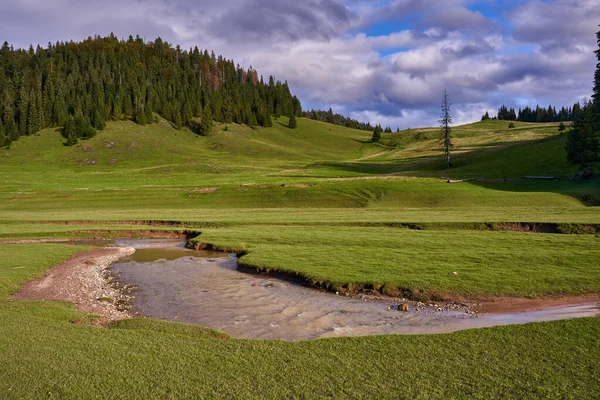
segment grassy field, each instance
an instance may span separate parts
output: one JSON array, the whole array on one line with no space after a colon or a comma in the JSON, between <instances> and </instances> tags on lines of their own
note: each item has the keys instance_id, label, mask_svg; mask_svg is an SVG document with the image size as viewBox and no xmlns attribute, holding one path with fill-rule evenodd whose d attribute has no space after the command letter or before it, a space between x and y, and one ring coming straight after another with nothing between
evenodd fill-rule
<instances>
[{"instance_id":1,"label":"grassy field","mask_svg":"<svg viewBox=\"0 0 600 400\"><path fill-rule=\"evenodd\" d=\"M520 398L553 398L592 399L600 386L600 367L597 361L600 356L600 318L594 318L467 331L446 335L398 336L328 339L298 343L233 339L213 330L181 324L137 319L117 323L107 328L71 324L72 320L89 321L90 317L76 312L67 305L48 302L6 302L4 293L0 306L0 397L8 399L64 398L290 398ZM39 274L41 265L57 262L56 255L69 256L76 248L63 244L46 244L37 246L19 275L2 270L5 286L15 288L27 273L31 279ZM2 266L23 262L17 251L28 245L0 245Z\"/></svg>"},{"instance_id":2,"label":"grassy field","mask_svg":"<svg viewBox=\"0 0 600 400\"><path fill-rule=\"evenodd\" d=\"M387 293L405 292L406 297L413 293L426 297L441 298L456 295L473 298L494 296L531 297L586 294L600 292L600 240L593 235L559 235L513 232L484 232L473 230L445 230L419 231L391 228L361 228L239 227L235 228L205 230L198 240L236 251L243 250L249 253L240 259L241 264L264 270L274 270L300 274L307 280L340 292L364 285ZM456 276L448 274L458 272Z\"/></svg>"},{"instance_id":3,"label":"grassy field","mask_svg":"<svg viewBox=\"0 0 600 400\"><path fill-rule=\"evenodd\" d=\"M289 130L283 117L266 129L218 125L211 136L201 138L188 131L176 131L166 122L142 127L129 122L113 122L94 138L66 148L58 131L49 129L0 149L0 240L17 238L145 236L156 230L190 230L202 232L198 240L249 253L241 261L255 267L293 272L320 283L405 289L433 296L516 296L539 297L600 292L600 235L548 234L491 230L503 223L552 223L571 233L600 222L600 185L598 178L583 182L568 180L578 169L565 163L564 135L559 135L556 124L518 124L511 130L504 121L489 121L456 127L454 167L446 171L435 129L413 129L385 135L380 143L371 143L369 133L299 118L297 130ZM133 320L105 328L70 324L70 320L90 321L65 304L5 301L19 286L80 249L66 244L0 245L0 398L85 398L96 397L137 398L207 398L592 398L599 390L600 318L475 330L447 335L332 339L301 343L237 340L204 328L149 320ZM562 179L543 181L522 180L524 175L551 175ZM484 178L448 184L447 179ZM159 224L155 221L173 221L173 225Z\"/></svg>"}]
</instances>

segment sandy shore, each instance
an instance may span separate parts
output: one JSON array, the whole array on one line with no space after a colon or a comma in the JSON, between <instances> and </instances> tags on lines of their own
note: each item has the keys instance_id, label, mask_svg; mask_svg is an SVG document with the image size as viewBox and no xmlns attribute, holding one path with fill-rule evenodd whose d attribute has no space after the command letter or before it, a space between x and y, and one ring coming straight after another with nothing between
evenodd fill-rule
<instances>
[{"instance_id":1,"label":"sandy shore","mask_svg":"<svg viewBox=\"0 0 600 400\"><path fill-rule=\"evenodd\" d=\"M116 247L114 248L106 248L80 253L68 260L48 270L44 277L38 280L27 283L12 299L17 300L44 300L65 301L73 303L78 310L100 316L96 323L102 325L112 321L131 317L129 313L118 306L123 299L123 294L109 283L105 275L105 269L112 263L123 257L134 253L136 249L128 247Z\"/></svg>"}]
</instances>

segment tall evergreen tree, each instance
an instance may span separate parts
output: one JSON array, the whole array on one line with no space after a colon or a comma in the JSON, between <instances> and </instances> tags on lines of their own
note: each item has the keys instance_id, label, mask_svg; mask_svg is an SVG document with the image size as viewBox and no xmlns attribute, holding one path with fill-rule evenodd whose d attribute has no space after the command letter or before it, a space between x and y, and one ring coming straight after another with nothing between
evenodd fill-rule
<instances>
[{"instance_id":1,"label":"tall evergreen tree","mask_svg":"<svg viewBox=\"0 0 600 400\"><path fill-rule=\"evenodd\" d=\"M590 162L600 160L600 31L596 33L598 48L595 52L598 61L594 77L594 82L593 93L591 102L584 101L583 107L579 110L573 109L575 118L570 130L567 135L566 150L568 162L575 164L579 163L583 166Z\"/></svg>"},{"instance_id":2,"label":"tall evergreen tree","mask_svg":"<svg viewBox=\"0 0 600 400\"><path fill-rule=\"evenodd\" d=\"M11 118L8 122L5 128L5 134L11 142L17 141L19 138L19 134L18 130L17 125L14 120L14 119Z\"/></svg>"},{"instance_id":3,"label":"tall evergreen tree","mask_svg":"<svg viewBox=\"0 0 600 400\"><path fill-rule=\"evenodd\" d=\"M450 114L451 104L446 90L445 89L443 99L441 105L441 111L439 123L440 123L440 142L444 149L444 152L447 158L447 168L451 168L451 150L453 146L451 132L451 127L452 119Z\"/></svg>"},{"instance_id":4,"label":"tall evergreen tree","mask_svg":"<svg viewBox=\"0 0 600 400\"><path fill-rule=\"evenodd\" d=\"M376 143L380 141L382 132L382 129L380 125L377 125L374 130L373 133L371 141Z\"/></svg>"},{"instance_id":5,"label":"tall evergreen tree","mask_svg":"<svg viewBox=\"0 0 600 400\"><path fill-rule=\"evenodd\" d=\"M594 113L592 103L585 103L582 109L582 113L573 123L570 130L567 135L566 147L567 157L568 161L573 164L580 164L583 166L590 162L598 160L600 153L600 146L597 133L594 128Z\"/></svg>"},{"instance_id":6,"label":"tall evergreen tree","mask_svg":"<svg viewBox=\"0 0 600 400\"><path fill-rule=\"evenodd\" d=\"M213 123L212 114L209 106L203 113L202 121L200 127L200 134L203 136L208 136L211 132L213 127Z\"/></svg>"},{"instance_id":7,"label":"tall evergreen tree","mask_svg":"<svg viewBox=\"0 0 600 400\"><path fill-rule=\"evenodd\" d=\"M594 77L594 83L592 99L594 127L594 128L600 135L600 30L596 33L598 49L595 52L596 57L598 62L596 66Z\"/></svg>"},{"instance_id":8,"label":"tall evergreen tree","mask_svg":"<svg viewBox=\"0 0 600 400\"><path fill-rule=\"evenodd\" d=\"M70 117L65 124L62 130L62 135L67 139L65 144L68 146L72 146L76 144L77 142L77 131L76 124L74 119Z\"/></svg>"},{"instance_id":9,"label":"tall evergreen tree","mask_svg":"<svg viewBox=\"0 0 600 400\"><path fill-rule=\"evenodd\" d=\"M297 123L295 114L293 113L291 113L289 118L288 127L292 129L294 129L297 127Z\"/></svg>"}]
</instances>

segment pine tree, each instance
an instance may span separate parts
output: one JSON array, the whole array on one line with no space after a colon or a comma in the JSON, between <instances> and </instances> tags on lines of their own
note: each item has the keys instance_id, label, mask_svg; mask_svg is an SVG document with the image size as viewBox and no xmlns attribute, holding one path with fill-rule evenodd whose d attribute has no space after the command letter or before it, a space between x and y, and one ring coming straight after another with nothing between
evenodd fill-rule
<instances>
[{"instance_id":1,"label":"pine tree","mask_svg":"<svg viewBox=\"0 0 600 400\"><path fill-rule=\"evenodd\" d=\"M5 129L5 134L11 142L17 141L19 138L19 134L17 125L14 120L14 119L11 118L8 122Z\"/></svg>"},{"instance_id":2,"label":"pine tree","mask_svg":"<svg viewBox=\"0 0 600 400\"><path fill-rule=\"evenodd\" d=\"M600 160L600 55L600 31L596 34L597 38L598 48L595 52L598 62L594 77L594 82L593 93L591 102L584 101L583 107L579 107L578 103L573 106L574 121L567 135L566 149L568 161L573 164L580 163L583 167L589 162Z\"/></svg>"},{"instance_id":3,"label":"pine tree","mask_svg":"<svg viewBox=\"0 0 600 400\"><path fill-rule=\"evenodd\" d=\"M183 123L181 115L179 112L175 112L175 115L173 121L175 128L175 129L179 130L183 129Z\"/></svg>"},{"instance_id":4,"label":"pine tree","mask_svg":"<svg viewBox=\"0 0 600 400\"><path fill-rule=\"evenodd\" d=\"M292 112L289 118L288 126L290 129L294 129L297 127L297 123L295 114L293 113Z\"/></svg>"},{"instance_id":5,"label":"pine tree","mask_svg":"<svg viewBox=\"0 0 600 400\"><path fill-rule=\"evenodd\" d=\"M441 111L439 123L440 123L440 137L441 145L443 146L445 155L447 156L447 168L451 168L451 150L453 146L452 141L451 131L451 127L452 119L450 113L451 104L446 89L444 95L441 106ZM500 120L500 113L499 118Z\"/></svg>"},{"instance_id":6,"label":"pine tree","mask_svg":"<svg viewBox=\"0 0 600 400\"><path fill-rule=\"evenodd\" d=\"M62 135L67 139L65 145L68 146L72 146L76 144L77 142L77 131L76 124L73 118L70 117L65 124L62 130Z\"/></svg>"},{"instance_id":7,"label":"pine tree","mask_svg":"<svg viewBox=\"0 0 600 400\"><path fill-rule=\"evenodd\" d=\"M382 130L381 126L377 125L373 131L372 142L379 142L381 138Z\"/></svg>"},{"instance_id":8,"label":"pine tree","mask_svg":"<svg viewBox=\"0 0 600 400\"><path fill-rule=\"evenodd\" d=\"M80 115L75 118L75 122L76 136L79 138L87 139L92 138L96 135L96 129L93 128L90 121L88 117Z\"/></svg>"},{"instance_id":9,"label":"pine tree","mask_svg":"<svg viewBox=\"0 0 600 400\"><path fill-rule=\"evenodd\" d=\"M263 126L266 127L272 127L273 125L271 117L268 111L267 112L265 108L264 114L263 121L264 119Z\"/></svg>"},{"instance_id":10,"label":"pine tree","mask_svg":"<svg viewBox=\"0 0 600 400\"><path fill-rule=\"evenodd\" d=\"M567 135L565 148L567 153L567 160L573 164L580 164L583 166L590 162L600 160L600 144L597 133L594 128L594 112L592 103L584 103L582 110L582 114L574 121Z\"/></svg>"},{"instance_id":11,"label":"pine tree","mask_svg":"<svg viewBox=\"0 0 600 400\"><path fill-rule=\"evenodd\" d=\"M595 72L594 77L594 83L592 99L593 111L593 116L594 128L597 133L600 134L600 30L596 33L598 49L594 52L598 61Z\"/></svg>"},{"instance_id":12,"label":"pine tree","mask_svg":"<svg viewBox=\"0 0 600 400\"><path fill-rule=\"evenodd\" d=\"M213 127L213 123L212 114L209 106L204 111L200 127L200 135L204 136L208 136L211 132Z\"/></svg>"},{"instance_id":13,"label":"pine tree","mask_svg":"<svg viewBox=\"0 0 600 400\"><path fill-rule=\"evenodd\" d=\"M1 121L0 122L0 147L8 146L10 143L10 141L7 136L6 138L5 132L5 128Z\"/></svg>"},{"instance_id":14,"label":"pine tree","mask_svg":"<svg viewBox=\"0 0 600 400\"><path fill-rule=\"evenodd\" d=\"M327 111L326 122L333 124L334 122L335 124L334 116L333 112L331 108L329 108L328 113Z\"/></svg>"},{"instance_id":15,"label":"pine tree","mask_svg":"<svg viewBox=\"0 0 600 400\"><path fill-rule=\"evenodd\" d=\"M5 133L0 133L0 147L8 147L11 143L10 139L3 134Z\"/></svg>"}]
</instances>

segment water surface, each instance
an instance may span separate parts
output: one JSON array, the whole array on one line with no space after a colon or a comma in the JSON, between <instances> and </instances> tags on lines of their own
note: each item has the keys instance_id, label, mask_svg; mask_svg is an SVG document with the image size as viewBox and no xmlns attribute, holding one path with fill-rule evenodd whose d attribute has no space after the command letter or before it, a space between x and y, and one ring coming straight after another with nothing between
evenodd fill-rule
<instances>
[{"instance_id":1,"label":"water surface","mask_svg":"<svg viewBox=\"0 0 600 400\"><path fill-rule=\"evenodd\" d=\"M112 269L121 281L137 286L133 303L134 311L147 317L198 324L219 329L237 338L278 339L293 341L328 337L391 334L423 334L444 333L473 328L554 320L597 315L599 311L595 305L584 305L555 308L539 311L477 317L465 312L451 311L436 311L433 307L416 311L413 303L407 313L388 308L392 305L392 300L368 300L335 295L277 279L237 272L235 256L216 252L192 251L185 248L182 243L172 241L136 240L116 240L115 245L135 247L137 252L113 265Z\"/></svg>"}]
</instances>

